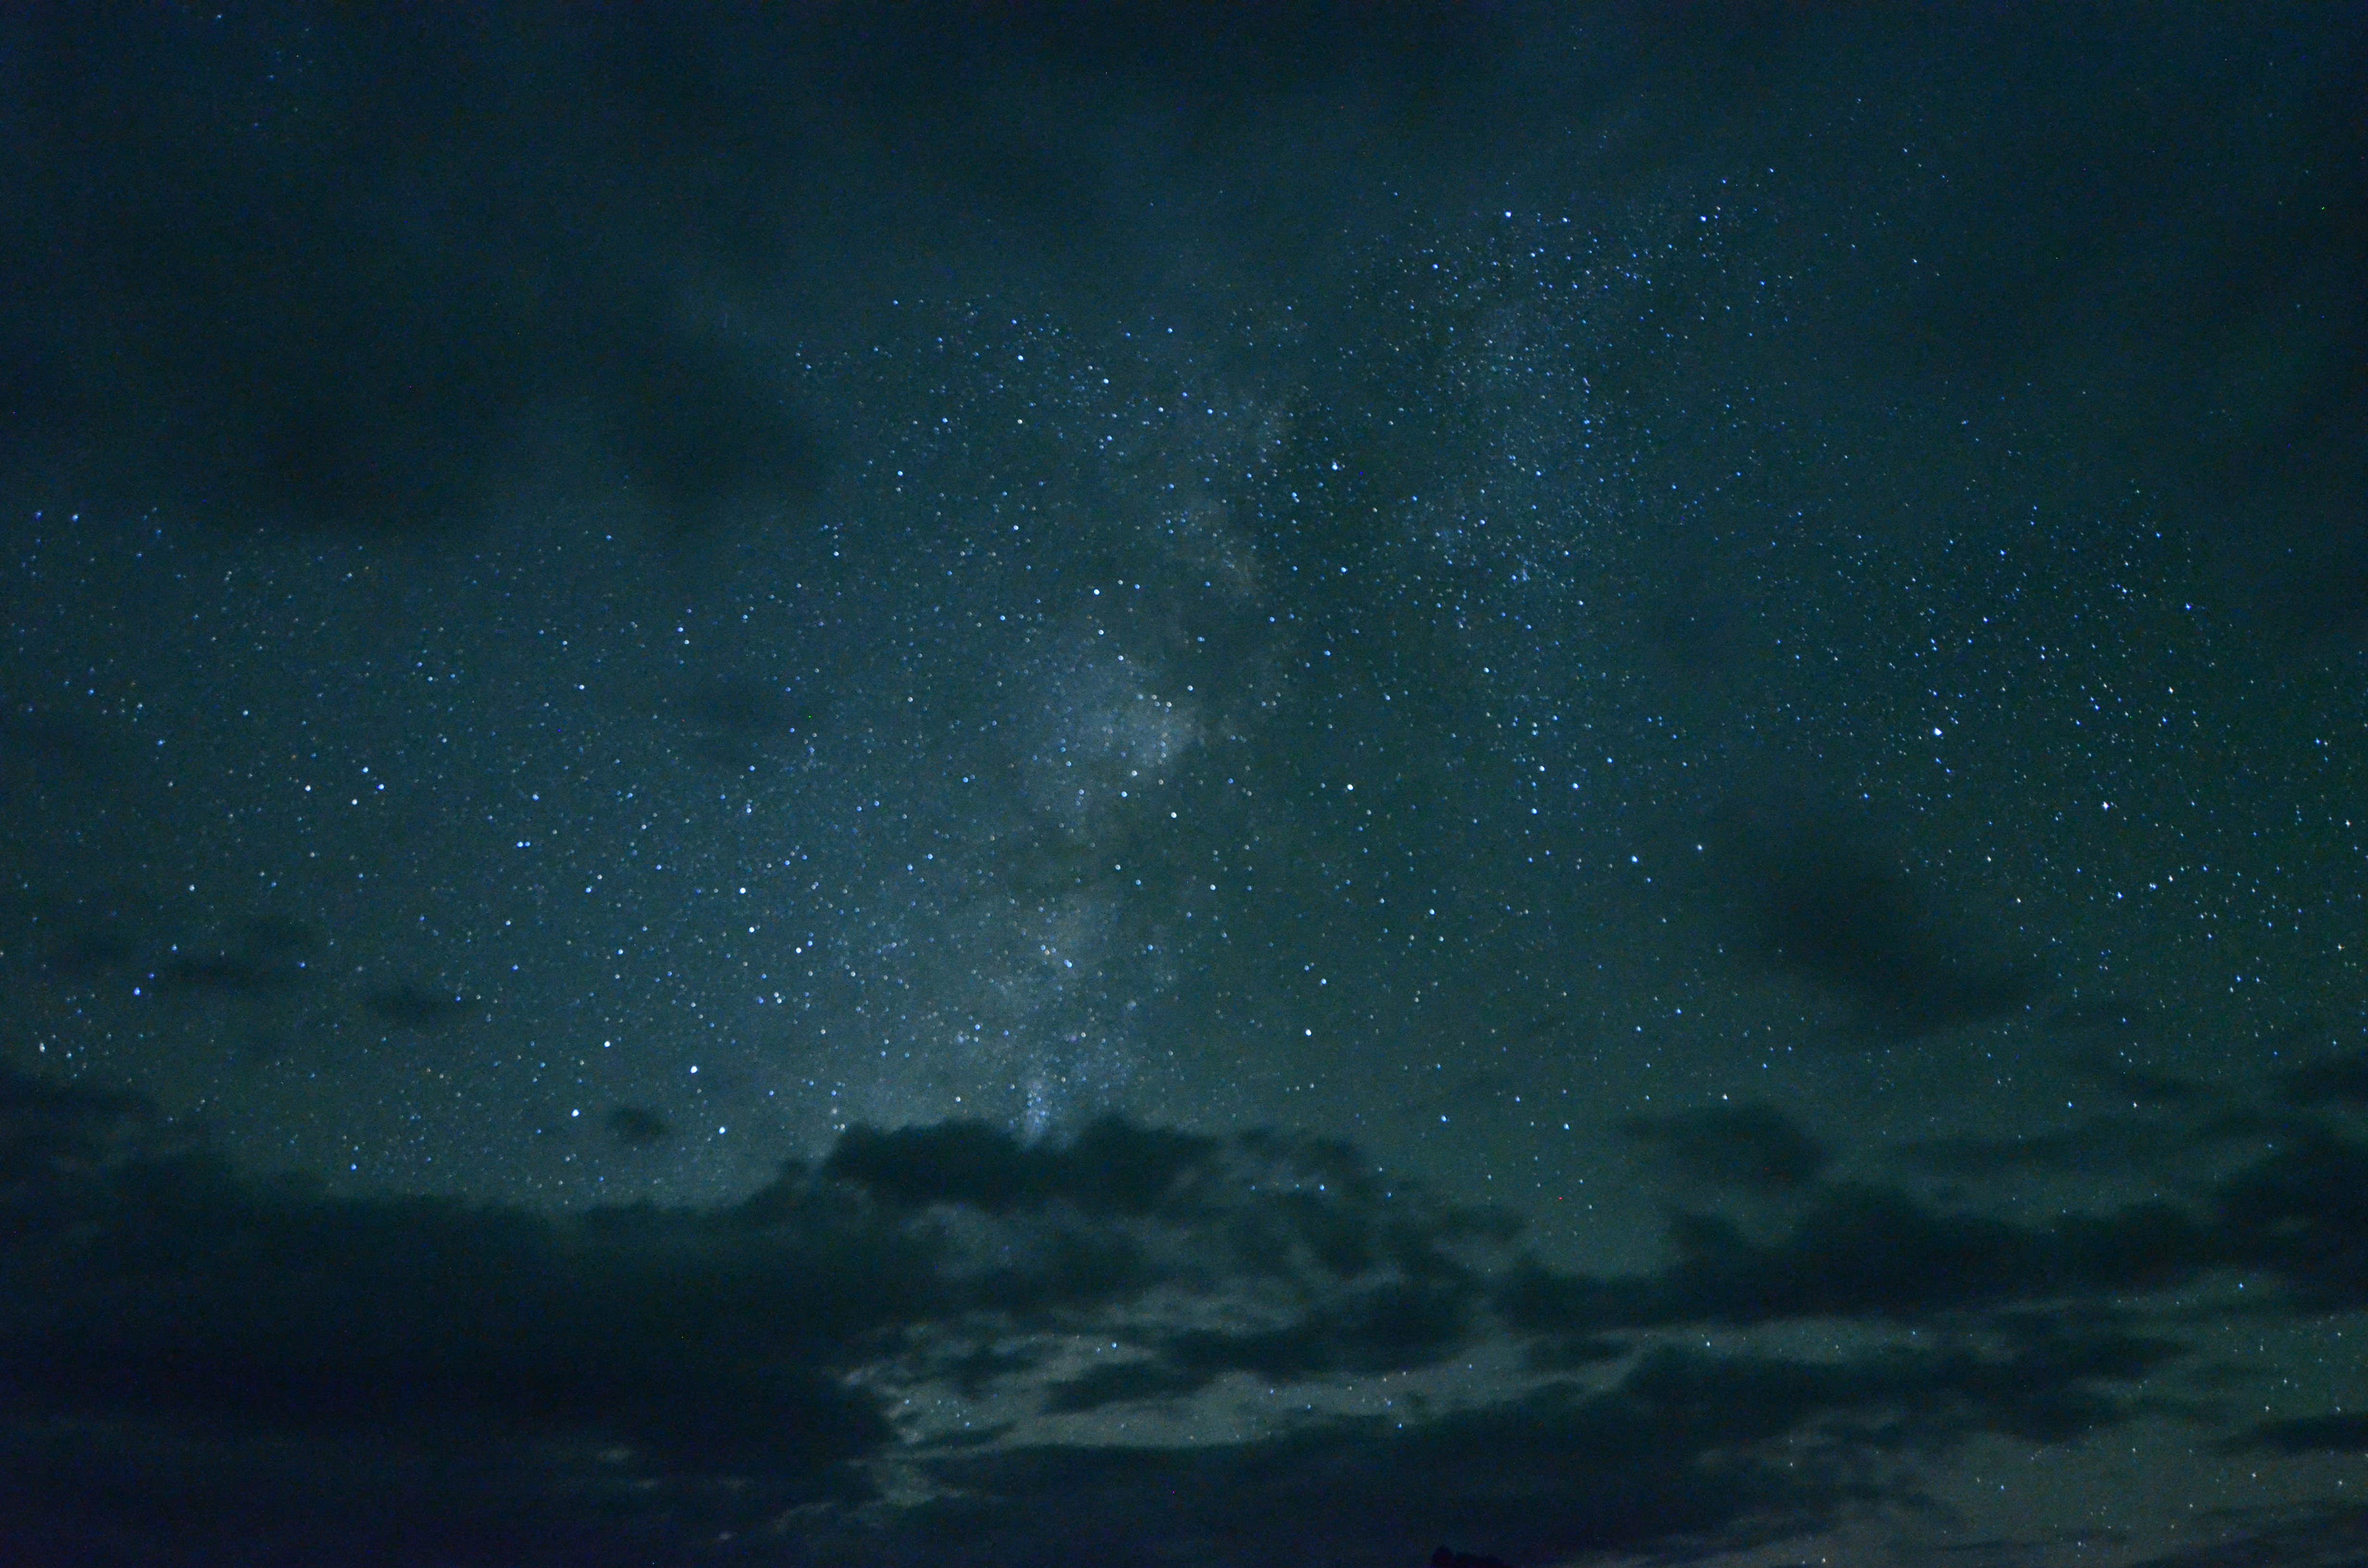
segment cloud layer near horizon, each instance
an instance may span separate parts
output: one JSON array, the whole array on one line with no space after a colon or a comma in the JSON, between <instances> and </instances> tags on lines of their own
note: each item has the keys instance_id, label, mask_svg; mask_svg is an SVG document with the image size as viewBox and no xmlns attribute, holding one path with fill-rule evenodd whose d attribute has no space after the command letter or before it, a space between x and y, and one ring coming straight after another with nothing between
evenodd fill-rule
<instances>
[{"instance_id":1,"label":"cloud layer near horizon","mask_svg":"<svg viewBox=\"0 0 2368 1568\"><path fill-rule=\"evenodd\" d=\"M2320 1111L2284 1113L2285 1137L2194 1205L2157 1202L2036 1223L1944 1207L1870 1180L1792 1182L1781 1218L1677 1214L1666 1266L1638 1278L1598 1278L1546 1266L1505 1216L1453 1208L1385 1176L1348 1144L1263 1131L1217 1139L1108 1119L1064 1143L1030 1145L977 1123L849 1131L827 1155L730 1208L539 1213L439 1199L345 1196L239 1174L136 1098L14 1076L0 1085L6 1422L16 1536L51 1554L164 1535L266 1542L287 1561L324 1544L400 1560L596 1562L759 1550L780 1561L996 1562L1055 1551L1147 1562L1146 1529L1207 1561L1397 1562L1435 1536L1518 1560L1800 1533L1915 1491L1916 1464L1984 1433L2066 1442L2132 1418L2131 1384L2178 1363L2194 1321L2148 1312L2142 1296L2228 1271L2283 1287L2279 1312L2310 1314L2368 1303L2368 1145ZM2332 1416L2280 1421L2222 1440L2277 1453L2356 1447L2357 1427ZM1813 1354L1704 1339L1701 1332L1816 1324L1836 1347ZM1734 1112L1736 1141L1806 1140L1754 1107ZM1245 1391L1289 1390L1292 1413L1239 1426ZM1716 1138L1700 1113L1638 1139ZM931 1410L996 1411L967 1432Z\"/></svg>"}]
</instances>

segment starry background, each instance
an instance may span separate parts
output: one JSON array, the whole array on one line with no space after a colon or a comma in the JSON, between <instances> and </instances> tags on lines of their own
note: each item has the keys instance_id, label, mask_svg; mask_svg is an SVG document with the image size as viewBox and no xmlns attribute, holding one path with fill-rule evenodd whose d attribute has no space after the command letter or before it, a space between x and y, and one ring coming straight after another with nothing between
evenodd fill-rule
<instances>
[{"instance_id":1,"label":"starry background","mask_svg":"<svg viewBox=\"0 0 2368 1568\"><path fill-rule=\"evenodd\" d=\"M0 583L0 1054L41 1094L126 1092L234 1169L353 1204L425 1194L523 1215L723 1212L874 1131L976 1124L1023 1162L1111 1122L1225 1140L1272 1128L1338 1141L1380 1178L1511 1216L1534 1267L1634 1277L1668 1264L1673 1212L1773 1228L1838 1178L2014 1218L2214 1200L2300 1124L2347 1150L2368 1047L2368 204L2357 14L2343 8L1833 16L1716 7L878 9L379 19L313 9L7 23L0 369L7 514ZM2324 1312L2276 1365L2282 1418L2340 1411L2361 1379ZM2350 1428L2290 1464L2215 1507L2328 1496L2363 1446ZM2016 1495L1964 1529L2036 1553L2092 1504ZM2193 1431L2148 1443L2144 1462L2220 1471ZM2128 1503L2123 1559L2169 1549ZM1154 1404L1198 1441L1232 1419Z\"/></svg>"}]
</instances>

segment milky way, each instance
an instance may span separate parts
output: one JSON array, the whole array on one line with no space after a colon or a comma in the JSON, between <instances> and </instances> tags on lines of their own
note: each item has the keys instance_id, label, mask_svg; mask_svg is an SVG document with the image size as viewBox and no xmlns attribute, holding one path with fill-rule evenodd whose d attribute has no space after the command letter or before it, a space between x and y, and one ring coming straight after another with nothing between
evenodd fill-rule
<instances>
[{"instance_id":1,"label":"milky way","mask_svg":"<svg viewBox=\"0 0 2368 1568\"><path fill-rule=\"evenodd\" d=\"M1770 1520L1839 1559L2009 1539L2039 1562L2111 1524L2128 1556L2199 1549L2149 1498L2336 1528L2335 1467L2357 1458L2357 1214L2368 854L2359 25L2337 6L2266 26L2209 11L1919 14L1289 6L1226 14L836 8L696 19L163 16L104 39L68 17L12 18L0 295L0 1091L32 1230L19 1330L55 1353L0 1394L81 1420L134 1385L181 1392L131 1419L236 1416L236 1393L155 1369L243 1366L302 1420L365 1409L379 1350L438 1413L501 1411L535 1486L671 1508L725 1473L768 1479L712 1521L817 1562L1101 1559L1157 1501L1127 1453L1203 1476L1209 1511L1168 1519L1163 1551L1262 1562L1256 1517L1318 1518L1252 1475L1335 1475L1377 1566L1480 1520L1512 1561L1748 1545L1723 1454ZM542 1319L632 1351L607 1382L526 1331ZM59 1474L114 1473L51 1429L0 1427ZM153 1237L196 1327L137 1306ZM768 1460L768 1409L813 1420L814 1449ZM702 1449L677 1381L730 1428ZM427 1251L476 1264L395 1283Z\"/></svg>"}]
</instances>

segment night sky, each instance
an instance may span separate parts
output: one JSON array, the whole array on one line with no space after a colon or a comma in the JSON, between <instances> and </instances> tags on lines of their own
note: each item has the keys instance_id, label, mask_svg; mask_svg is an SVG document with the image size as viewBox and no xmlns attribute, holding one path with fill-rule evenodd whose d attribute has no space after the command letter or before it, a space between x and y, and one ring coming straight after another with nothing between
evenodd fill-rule
<instances>
[{"instance_id":1,"label":"night sky","mask_svg":"<svg viewBox=\"0 0 2368 1568\"><path fill-rule=\"evenodd\" d=\"M11 13L0 38L0 1555L31 1563L1405 1564L1597 1562L2335 1563L2368 1531L2368 28L2356 9L1236 5Z\"/></svg>"}]
</instances>

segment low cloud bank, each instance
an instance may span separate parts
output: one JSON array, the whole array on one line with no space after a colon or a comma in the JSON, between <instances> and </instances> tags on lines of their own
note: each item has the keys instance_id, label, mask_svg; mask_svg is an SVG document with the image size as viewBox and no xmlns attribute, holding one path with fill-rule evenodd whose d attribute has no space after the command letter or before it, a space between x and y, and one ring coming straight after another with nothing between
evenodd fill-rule
<instances>
[{"instance_id":1,"label":"low cloud bank","mask_svg":"<svg viewBox=\"0 0 2368 1568\"><path fill-rule=\"evenodd\" d=\"M1941 1209L1889 1187L1817 1179L1824 1153L1764 1109L1745 1118L1759 1148L1780 1148L1794 1218L1771 1236L1708 1215L1677 1216L1665 1267L1617 1279L1545 1267L1506 1216L1455 1208L1381 1174L1351 1145L1262 1131L1221 1139L1109 1119L1065 1143L1030 1145L976 1123L848 1132L829 1153L730 1208L548 1215L442 1199L344 1196L237 1172L134 1097L16 1076L0 1081L0 1382L11 1539L38 1559L255 1543L259 1562L330 1550L397 1562L598 1562L756 1554L757 1561L1007 1562L1046 1552L1146 1563L1182 1546L1199 1562L1415 1562L1443 1539L1516 1562L1798 1534L1915 1491L1917 1467L1983 1433L2066 1442L2133 1418L2130 1384L2177 1363L2195 1320L2150 1319L2144 1295L2240 1269L2293 1314L2368 1304L2368 1147L2334 1122L2309 1122L2193 1207L2159 1202L2037 1223ZM1301 1416L1177 1446L1128 1436L1133 1420L1208 1425L1253 1389L1305 1392ZM2356 1448L2359 1422L2332 1415L2266 1424L2224 1440L2273 1454ZM1360 1390L1486 1364L1462 1396L1353 1406ZM1827 1325L1840 1348L1812 1356L1702 1337L1794 1323ZM1003 1414L966 1437L933 1427L916 1406L970 1398ZM1082 1341L1114 1353L1079 1366Z\"/></svg>"}]
</instances>

